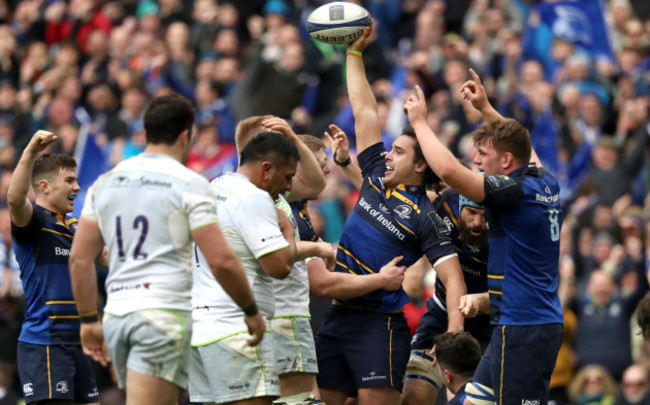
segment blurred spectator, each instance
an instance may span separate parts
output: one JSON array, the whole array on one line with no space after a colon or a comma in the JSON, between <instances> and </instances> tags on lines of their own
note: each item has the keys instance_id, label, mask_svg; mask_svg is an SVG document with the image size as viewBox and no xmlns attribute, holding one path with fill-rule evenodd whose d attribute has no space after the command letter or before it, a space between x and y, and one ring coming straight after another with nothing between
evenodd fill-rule
<instances>
[{"instance_id":1,"label":"blurred spectator","mask_svg":"<svg viewBox=\"0 0 650 405\"><path fill-rule=\"evenodd\" d=\"M646 405L650 404L650 382L647 370L638 364L633 364L625 370L621 383L621 389L614 404L615 405Z\"/></svg>"},{"instance_id":2,"label":"blurred spectator","mask_svg":"<svg viewBox=\"0 0 650 405\"><path fill-rule=\"evenodd\" d=\"M612 377L619 380L627 367L632 364L631 349L630 320L638 302L648 289L648 285L644 268L640 268L637 289L631 294L625 297L618 294L618 288L614 281L612 275L600 270L596 270L591 273L585 296L579 296L571 303L571 308L578 318L577 334L574 342L577 358L576 366L580 368L590 364L597 364L605 368Z\"/></svg>"},{"instance_id":3,"label":"blurred spectator","mask_svg":"<svg viewBox=\"0 0 650 405\"><path fill-rule=\"evenodd\" d=\"M608 405L613 402L617 391L615 382L606 370L600 366L591 364L583 367L577 374L568 389L569 397L572 404L581 405Z\"/></svg>"}]
</instances>

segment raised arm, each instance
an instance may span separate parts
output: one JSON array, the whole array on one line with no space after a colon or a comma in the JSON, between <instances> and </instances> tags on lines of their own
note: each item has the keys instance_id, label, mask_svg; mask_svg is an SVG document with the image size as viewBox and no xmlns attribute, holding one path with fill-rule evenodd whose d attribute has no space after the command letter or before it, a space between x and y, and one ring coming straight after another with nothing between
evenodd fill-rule
<instances>
[{"instance_id":1,"label":"raised arm","mask_svg":"<svg viewBox=\"0 0 650 405\"><path fill-rule=\"evenodd\" d=\"M381 131L378 116L376 99L372 91L366 76L362 57L362 53L371 42L374 28L374 23L373 26L366 28L361 36L356 40L348 45L346 55L347 86L350 102L355 120L355 125L357 152L360 153L368 147L381 141Z\"/></svg>"},{"instance_id":2,"label":"raised arm","mask_svg":"<svg viewBox=\"0 0 650 405\"><path fill-rule=\"evenodd\" d=\"M473 107L479 111L487 122L493 122L504 118L499 112L490 105L485 89L478 75L471 67L469 70L473 78L473 80L466 81L461 87L461 91L463 94L463 98L471 103ZM542 163L531 144L531 157L530 162L535 163L537 166L542 167Z\"/></svg>"},{"instance_id":3,"label":"raised arm","mask_svg":"<svg viewBox=\"0 0 650 405\"><path fill-rule=\"evenodd\" d=\"M475 202L482 203L485 198L483 178L461 164L451 152L442 144L433 131L426 123L427 106L423 93L419 86L415 86L416 94L409 96L404 107L408 115L411 125L414 129L421 148L429 165L436 174L446 183L460 194Z\"/></svg>"},{"instance_id":4,"label":"raised arm","mask_svg":"<svg viewBox=\"0 0 650 405\"><path fill-rule=\"evenodd\" d=\"M31 177L33 166L39 152L43 151L46 147L57 140L57 136L52 133L47 131L40 130L35 133L27 146L24 150L11 178L7 195L7 199L11 220L15 225L21 227L25 226L30 222L33 212L33 207L27 196L31 182Z\"/></svg>"},{"instance_id":5,"label":"raised arm","mask_svg":"<svg viewBox=\"0 0 650 405\"><path fill-rule=\"evenodd\" d=\"M356 163L352 162L349 152L349 141L346 134L336 125L333 124L328 127L332 133L331 135L325 131L324 136L329 140L332 153L332 159L334 163L341 167L344 173L358 190L361 189L363 181L363 176L361 170Z\"/></svg>"},{"instance_id":6,"label":"raised arm","mask_svg":"<svg viewBox=\"0 0 650 405\"><path fill-rule=\"evenodd\" d=\"M301 141L284 119L278 118L270 118L263 121L261 124L271 130L276 131L281 133L296 146L299 152L300 158L297 168L297 172L293 179L291 192L287 201L296 201L306 199L316 199L326 186L326 180L322 169L313 152L309 149L305 143Z\"/></svg>"}]
</instances>

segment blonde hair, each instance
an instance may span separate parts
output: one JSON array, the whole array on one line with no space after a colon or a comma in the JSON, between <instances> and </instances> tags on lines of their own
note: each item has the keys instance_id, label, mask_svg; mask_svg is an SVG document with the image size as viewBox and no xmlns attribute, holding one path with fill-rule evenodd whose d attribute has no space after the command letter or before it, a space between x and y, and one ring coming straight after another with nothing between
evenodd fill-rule
<instances>
[{"instance_id":1,"label":"blonde hair","mask_svg":"<svg viewBox=\"0 0 650 405\"><path fill-rule=\"evenodd\" d=\"M241 120L237 125L235 131L235 145L239 156L243 149L254 137L262 132L268 131L262 127L262 121L275 117L271 115L265 115L263 116L254 116Z\"/></svg>"},{"instance_id":2,"label":"blonde hair","mask_svg":"<svg viewBox=\"0 0 650 405\"><path fill-rule=\"evenodd\" d=\"M605 368L596 364L588 364L581 369L575 376L567 388L567 392L571 402L576 402L583 391L584 384L592 373L597 373L602 380L603 388L603 393L608 396L615 396L617 393L617 386L614 380Z\"/></svg>"}]
</instances>

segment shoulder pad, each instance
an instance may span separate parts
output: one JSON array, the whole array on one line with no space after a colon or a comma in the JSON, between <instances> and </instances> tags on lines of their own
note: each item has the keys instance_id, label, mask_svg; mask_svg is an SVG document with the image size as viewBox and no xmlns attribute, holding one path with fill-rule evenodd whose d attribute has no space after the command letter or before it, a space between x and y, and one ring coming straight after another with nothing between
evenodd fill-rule
<instances>
[{"instance_id":1,"label":"shoulder pad","mask_svg":"<svg viewBox=\"0 0 650 405\"><path fill-rule=\"evenodd\" d=\"M496 175L485 176L485 180L488 184L492 190L498 190L506 188L517 184L516 180L509 176L498 174L494 174Z\"/></svg>"}]
</instances>

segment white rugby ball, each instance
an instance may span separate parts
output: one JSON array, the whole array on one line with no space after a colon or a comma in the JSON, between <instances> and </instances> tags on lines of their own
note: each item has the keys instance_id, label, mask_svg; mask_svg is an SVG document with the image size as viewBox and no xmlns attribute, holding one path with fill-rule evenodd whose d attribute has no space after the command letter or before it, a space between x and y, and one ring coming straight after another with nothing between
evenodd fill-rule
<instances>
[{"instance_id":1,"label":"white rugby ball","mask_svg":"<svg viewBox=\"0 0 650 405\"><path fill-rule=\"evenodd\" d=\"M315 9L310 15L306 23L306 27L307 31L313 39L330 44L339 44L352 42L360 36L365 28L371 26L371 17L368 11L364 8L356 4L342 1L337 1L326 4Z\"/></svg>"}]
</instances>

